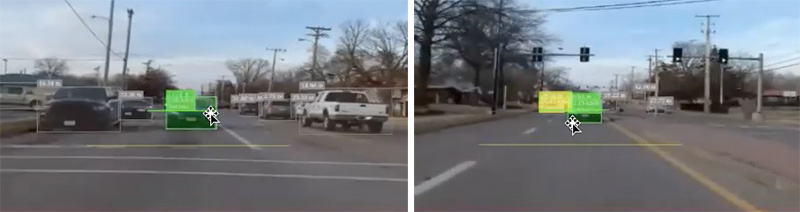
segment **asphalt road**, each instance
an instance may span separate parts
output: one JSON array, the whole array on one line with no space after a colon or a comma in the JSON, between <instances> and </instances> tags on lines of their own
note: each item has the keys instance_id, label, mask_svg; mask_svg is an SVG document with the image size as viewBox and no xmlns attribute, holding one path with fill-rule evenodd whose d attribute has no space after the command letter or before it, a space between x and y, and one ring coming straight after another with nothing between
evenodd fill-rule
<instances>
[{"instance_id":1,"label":"asphalt road","mask_svg":"<svg viewBox=\"0 0 800 212\"><path fill-rule=\"evenodd\" d=\"M800 137L800 126L774 123L764 122L756 122L744 120L721 117L715 117L691 115L678 113L670 114L658 114L657 117L652 114L644 114L644 112L639 110L631 110L618 115L624 116L635 116L659 123L678 124L692 124L705 127L709 127L721 130L741 132L754 138L763 139L774 141L789 145L796 149L800 149L800 142L797 141Z\"/></svg>"},{"instance_id":2,"label":"asphalt road","mask_svg":"<svg viewBox=\"0 0 800 212\"><path fill-rule=\"evenodd\" d=\"M415 206L417 211L645 211L737 211L735 207L722 198L643 147L627 146L608 147L566 146L549 147L515 146L480 146L490 144L498 145L507 144L574 144L579 145L598 144L630 144L634 141L607 124L595 125L581 124L582 133L571 136L569 129L564 125L565 115L530 114L518 117L459 127L421 135L415 137Z\"/></svg>"},{"instance_id":3,"label":"asphalt road","mask_svg":"<svg viewBox=\"0 0 800 212\"><path fill-rule=\"evenodd\" d=\"M260 121L253 117L241 117L230 111L222 111L220 118L223 127L216 131L165 131L161 122L125 123L121 133L29 134L4 139L0 152L0 195L2 199L2 211L193 211L407 211L407 132L397 129L393 135L380 135L331 133L321 130L319 123L313 128L304 128L303 132L322 135L300 135L299 125L293 121ZM123 146L95 146L91 145L127 145Z\"/></svg>"},{"instance_id":4,"label":"asphalt road","mask_svg":"<svg viewBox=\"0 0 800 212\"><path fill-rule=\"evenodd\" d=\"M16 120L24 118L34 118L35 116L35 112L33 111L17 110L4 110L0 109L0 122L12 120Z\"/></svg>"}]
</instances>

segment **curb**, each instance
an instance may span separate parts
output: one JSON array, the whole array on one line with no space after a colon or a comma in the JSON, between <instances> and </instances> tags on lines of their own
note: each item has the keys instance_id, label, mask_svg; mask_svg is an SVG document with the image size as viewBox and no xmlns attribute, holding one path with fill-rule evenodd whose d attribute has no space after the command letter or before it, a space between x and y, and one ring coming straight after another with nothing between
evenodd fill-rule
<instances>
[{"instance_id":1,"label":"curb","mask_svg":"<svg viewBox=\"0 0 800 212\"><path fill-rule=\"evenodd\" d=\"M21 134L36 130L36 118L28 118L26 119L22 119L10 121L7 121L0 123L0 136L4 137L8 136Z\"/></svg>"},{"instance_id":2,"label":"curb","mask_svg":"<svg viewBox=\"0 0 800 212\"><path fill-rule=\"evenodd\" d=\"M507 118L514 117L535 112L533 111L527 111L522 112L511 112L493 115L484 114L464 117L453 120L443 121L432 121L422 122L414 121L414 134L416 135L428 133L454 127L462 126L484 122L501 119Z\"/></svg>"}]
</instances>

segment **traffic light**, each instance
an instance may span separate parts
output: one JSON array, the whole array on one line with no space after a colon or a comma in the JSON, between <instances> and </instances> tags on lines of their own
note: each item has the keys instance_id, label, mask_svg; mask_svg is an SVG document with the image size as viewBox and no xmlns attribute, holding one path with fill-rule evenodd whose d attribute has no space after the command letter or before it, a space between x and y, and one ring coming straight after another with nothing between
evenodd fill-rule
<instances>
[{"instance_id":1,"label":"traffic light","mask_svg":"<svg viewBox=\"0 0 800 212\"><path fill-rule=\"evenodd\" d=\"M727 64L728 62L729 57L728 53L728 49L719 49L718 52L718 62L722 64Z\"/></svg>"},{"instance_id":2,"label":"traffic light","mask_svg":"<svg viewBox=\"0 0 800 212\"><path fill-rule=\"evenodd\" d=\"M682 48L673 48L673 61L674 63L678 63L682 62Z\"/></svg>"},{"instance_id":3,"label":"traffic light","mask_svg":"<svg viewBox=\"0 0 800 212\"><path fill-rule=\"evenodd\" d=\"M588 47L581 47L580 50L580 62L589 62L590 52L590 48Z\"/></svg>"},{"instance_id":4,"label":"traffic light","mask_svg":"<svg viewBox=\"0 0 800 212\"><path fill-rule=\"evenodd\" d=\"M533 62L542 62L543 60L543 47L533 47L533 50L532 54L533 54L532 58Z\"/></svg>"}]
</instances>

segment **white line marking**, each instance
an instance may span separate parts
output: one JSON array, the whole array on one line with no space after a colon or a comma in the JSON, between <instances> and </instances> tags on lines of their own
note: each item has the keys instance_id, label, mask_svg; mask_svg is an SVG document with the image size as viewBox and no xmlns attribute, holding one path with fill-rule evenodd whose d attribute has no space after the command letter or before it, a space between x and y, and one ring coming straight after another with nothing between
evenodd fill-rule
<instances>
[{"instance_id":1,"label":"white line marking","mask_svg":"<svg viewBox=\"0 0 800 212\"><path fill-rule=\"evenodd\" d=\"M19 144L21 145L14 144L10 144L8 145L0 145L0 148L87 148L87 147L79 145L31 145L25 145Z\"/></svg>"},{"instance_id":2,"label":"white line marking","mask_svg":"<svg viewBox=\"0 0 800 212\"><path fill-rule=\"evenodd\" d=\"M739 125L740 128L750 128L750 126L746 125Z\"/></svg>"},{"instance_id":3,"label":"white line marking","mask_svg":"<svg viewBox=\"0 0 800 212\"><path fill-rule=\"evenodd\" d=\"M522 134L530 134L536 131L536 127L532 127L534 128L531 128L523 132Z\"/></svg>"},{"instance_id":4,"label":"white line marking","mask_svg":"<svg viewBox=\"0 0 800 212\"><path fill-rule=\"evenodd\" d=\"M246 139L239 135L233 131L225 127L219 127L222 128L226 132L241 142L248 146L252 149L256 149L260 150L261 148L257 146L255 146L250 142Z\"/></svg>"},{"instance_id":5,"label":"white line marking","mask_svg":"<svg viewBox=\"0 0 800 212\"><path fill-rule=\"evenodd\" d=\"M389 166L406 167L408 164L394 163L374 163L352 162L315 161L301 161L279 160L246 159L207 158L198 158L176 157L157 157L135 156L31 156L25 155L27 156L0 156L0 159L88 159L111 160L173 160L196 161L232 162L242 162L265 163L276 163L299 164L331 165L341 165L364 166Z\"/></svg>"},{"instance_id":6,"label":"white line marking","mask_svg":"<svg viewBox=\"0 0 800 212\"><path fill-rule=\"evenodd\" d=\"M547 122L547 123L551 123L552 121L552 119L548 119Z\"/></svg>"},{"instance_id":7,"label":"white line marking","mask_svg":"<svg viewBox=\"0 0 800 212\"><path fill-rule=\"evenodd\" d=\"M712 127L723 127L727 125L724 124L711 124Z\"/></svg>"},{"instance_id":8,"label":"white line marking","mask_svg":"<svg viewBox=\"0 0 800 212\"><path fill-rule=\"evenodd\" d=\"M476 161L465 161L442 173L438 175L427 181L425 181L418 185L414 187L415 196L422 194L444 182L450 179L456 175L476 165Z\"/></svg>"},{"instance_id":9,"label":"white line marking","mask_svg":"<svg viewBox=\"0 0 800 212\"><path fill-rule=\"evenodd\" d=\"M84 170L62 169L0 169L0 172L15 173L41 173L64 174L152 174L175 175L195 175L218 176L251 177L280 178L322 179L333 180L375 181L400 182L406 183L408 179L398 178L388 178L366 177L344 176L331 176L309 175L276 174L241 173L213 172L199 172L177 171L162 171L140 170Z\"/></svg>"}]
</instances>

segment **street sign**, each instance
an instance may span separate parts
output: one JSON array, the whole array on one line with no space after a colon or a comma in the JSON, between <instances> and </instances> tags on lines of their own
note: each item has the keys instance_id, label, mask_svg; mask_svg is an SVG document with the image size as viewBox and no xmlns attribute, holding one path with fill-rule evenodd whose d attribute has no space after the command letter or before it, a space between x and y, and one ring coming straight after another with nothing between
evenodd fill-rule
<instances>
[{"instance_id":1,"label":"street sign","mask_svg":"<svg viewBox=\"0 0 800 212\"><path fill-rule=\"evenodd\" d=\"M37 87L61 87L62 85L62 80L58 79L39 79L41 80L37 80Z\"/></svg>"},{"instance_id":2,"label":"street sign","mask_svg":"<svg viewBox=\"0 0 800 212\"><path fill-rule=\"evenodd\" d=\"M314 93L292 93L291 96L291 101L303 102L304 101L312 101L316 98L316 94Z\"/></svg>"},{"instance_id":3,"label":"street sign","mask_svg":"<svg viewBox=\"0 0 800 212\"><path fill-rule=\"evenodd\" d=\"M254 103L258 101L258 95L253 93L241 93L243 94L239 94L239 102L242 103Z\"/></svg>"},{"instance_id":4,"label":"street sign","mask_svg":"<svg viewBox=\"0 0 800 212\"><path fill-rule=\"evenodd\" d=\"M601 94L603 100L627 100L628 96L628 94L624 92L604 92Z\"/></svg>"},{"instance_id":5,"label":"street sign","mask_svg":"<svg viewBox=\"0 0 800 212\"><path fill-rule=\"evenodd\" d=\"M654 105L673 106L674 104L674 98L671 96L663 96L659 97L649 97L648 100L648 104L650 105Z\"/></svg>"},{"instance_id":6,"label":"street sign","mask_svg":"<svg viewBox=\"0 0 800 212\"><path fill-rule=\"evenodd\" d=\"M144 98L144 94L142 90L122 90L118 92L118 97L121 99L142 99Z\"/></svg>"},{"instance_id":7,"label":"street sign","mask_svg":"<svg viewBox=\"0 0 800 212\"><path fill-rule=\"evenodd\" d=\"M325 82L323 81L303 81L299 82L299 89L302 90L324 90L325 88Z\"/></svg>"},{"instance_id":8,"label":"street sign","mask_svg":"<svg viewBox=\"0 0 800 212\"><path fill-rule=\"evenodd\" d=\"M639 84L635 84L634 86L634 90L637 91L642 92L651 91L655 91L656 89L657 88L655 83L641 83Z\"/></svg>"},{"instance_id":9,"label":"street sign","mask_svg":"<svg viewBox=\"0 0 800 212\"><path fill-rule=\"evenodd\" d=\"M279 92L270 92L268 93L260 93L261 99L260 101L264 101L281 100L285 100L285 93Z\"/></svg>"}]
</instances>

